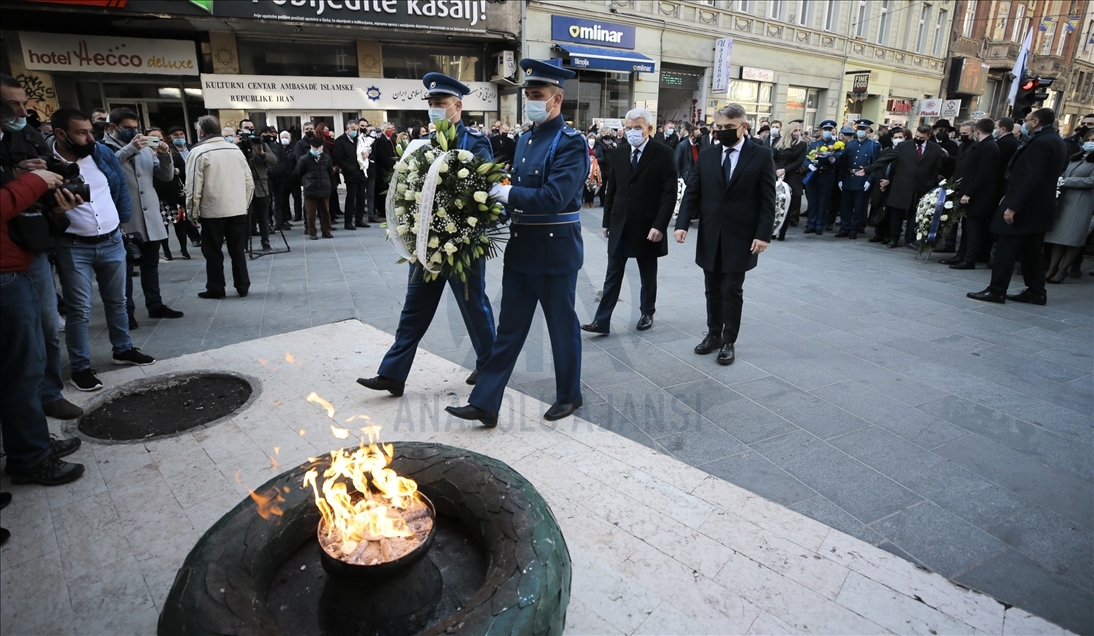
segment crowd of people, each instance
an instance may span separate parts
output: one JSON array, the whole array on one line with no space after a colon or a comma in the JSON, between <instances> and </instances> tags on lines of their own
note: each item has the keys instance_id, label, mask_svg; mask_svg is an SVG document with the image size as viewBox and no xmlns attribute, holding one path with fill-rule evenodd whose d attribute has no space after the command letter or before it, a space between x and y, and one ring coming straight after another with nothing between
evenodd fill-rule
<instances>
[{"instance_id":1,"label":"crowd of people","mask_svg":"<svg viewBox=\"0 0 1094 636\"><path fill-rule=\"evenodd\" d=\"M459 131L459 147L512 167L513 183L492 194L509 207L514 228L506 258L503 303L521 294L530 305L510 306L496 331L479 264L474 282L453 287L478 354L471 403L453 414L496 424L496 407L537 302L542 302L551 327L559 396L547 419L562 418L580 407L580 342L573 305L574 278L582 262L577 210L600 199L610 258L596 316L580 330L607 335L628 258L636 258L642 280L640 331L653 328L658 258L667 254L669 225L680 244L698 222L697 264L704 270L709 331L694 351L731 365L742 312L744 277L770 243L804 222L803 235L856 239L873 226L871 242L920 249L915 215L919 199L946 179L966 212L959 228L941 238L942 263L959 270L990 262L994 272L988 289L968 294L976 301L1046 303L1045 286L1076 276L1090 241L1094 206L1094 114L1083 117L1072 136L1061 138L1051 109L1033 110L1023 121L979 119L953 127L946 119L913 128L876 125L869 120L823 121L810 135L799 121L760 121L757 132L737 104L719 110L711 126L682 123L655 124L652 112L630 110L621 130L593 126L577 131L560 117L564 76L557 68L529 60L528 123L513 129L498 120L488 129L462 124L462 104L467 87L438 73L429 84L430 121L449 120ZM115 364L154 365L155 359L134 346L129 332L138 328L133 279L139 279L147 315L154 319L182 319L183 313L164 304L159 284L160 252L170 261L172 227L183 259L199 246L206 263L206 287L200 298L225 299L224 249L231 262L231 284L240 298L249 295L248 254L253 236L268 253L274 236L301 223L308 240L330 239L336 229L354 231L384 220L387 184L401 143L433 134L434 124L397 130L390 122L349 121L337 138L324 121L304 122L300 137L244 119L231 127L206 114L193 123L194 145L183 126L142 128L138 114L124 107L87 113L64 107L36 127L28 117L26 93L13 78L2 76L3 130L0 145L3 184L2 261L3 360L2 420L8 470L15 483L62 484L80 477L83 466L63 461L81 442L50 437L45 416L74 419L83 411L63 397L60 333L64 333L72 386L84 392L103 388L92 366L88 329L97 286ZM396 342L376 377L358 380L368 388L401 394L416 349L448 281L415 282L413 266ZM549 256L557 267L538 262L539 238L568 232L569 242L549 241L573 257ZM791 192L784 222L775 227L775 182L783 180ZM1015 262L1020 262L1027 290L1007 295ZM554 141L532 147L534 139L550 134Z\"/></svg>"}]
</instances>

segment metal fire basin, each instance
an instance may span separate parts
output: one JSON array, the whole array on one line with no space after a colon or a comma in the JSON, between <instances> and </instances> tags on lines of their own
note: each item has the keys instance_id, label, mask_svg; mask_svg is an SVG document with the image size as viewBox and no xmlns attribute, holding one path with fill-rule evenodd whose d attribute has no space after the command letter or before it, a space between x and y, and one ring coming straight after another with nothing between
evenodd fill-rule
<instances>
[{"instance_id":1,"label":"metal fire basin","mask_svg":"<svg viewBox=\"0 0 1094 636\"><path fill-rule=\"evenodd\" d=\"M526 479L503 462L466 450L433 443L397 442L391 467L403 476L417 481L420 491L432 500L440 520L455 520L454 525L437 530L463 534L485 553L485 576L466 602L443 617L431 617L421 626L423 610L406 615L378 618L389 621L376 633L562 634L571 585L571 561L561 530L545 500ZM280 628L269 598L279 573L289 560L305 558L310 545L320 551L316 537L319 516L312 490L301 485L305 472L316 467L321 473L329 465L329 456L284 472L256 490L261 497L275 496L274 503L282 514L263 519L253 498L245 499L205 532L185 560L161 611L158 629L160 636L291 633ZM327 587L316 603L366 603L368 588ZM437 576L432 558L425 558L403 575L416 577L412 587L436 590ZM428 607L432 599L422 598L422 607ZM439 551L435 543L429 554Z\"/></svg>"}]
</instances>

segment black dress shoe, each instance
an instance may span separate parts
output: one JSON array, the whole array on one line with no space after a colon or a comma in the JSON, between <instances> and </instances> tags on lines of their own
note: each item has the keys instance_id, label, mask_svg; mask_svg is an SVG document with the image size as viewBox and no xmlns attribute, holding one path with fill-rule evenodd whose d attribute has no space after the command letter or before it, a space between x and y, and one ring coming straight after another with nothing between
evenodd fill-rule
<instances>
[{"instance_id":1,"label":"black dress shoe","mask_svg":"<svg viewBox=\"0 0 1094 636\"><path fill-rule=\"evenodd\" d=\"M608 325L599 323L595 321L594 322L580 326L581 330L592 333L607 335L610 333L610 329Z\"/></svg>"},{"instance_id":2,"label":"black dress shoe","mask_svg":"<svg viewBox=\"0 0 1094 636\"><path fill-rule=\"evenodd\" d=\"M469 385L475 385L479 376L479 372L476 368L466 379L465 382Z\"/></svg>"},{"instance_id":3,"label":"black dress shoe","mask_svg":"<svg viewBox=\"0 0 1094 636\"><path fill-rule=\"evenodd\" d=\"M205 292L199 292L198 295L199 298L208 299L221 299L225 298L225 294L223 291L217 292L203 291Z\"/></svg>"},{"instance_id":4,"label":"black dress shoe","mask_svg":"<svg viewBox=\"0 0 1094 636\"><path fill-rule=\"evenodd\" d=\"M556 402L544 413L544 418L549 421L555 421L566 417L572 414L583 405L583 400L579 397L575 402L567 403Z\"/></svg>"},{"instance_id":5,"label":"black dress shoe","mask_svg":"<svg viewBox=\"0 0 1094 636\"><path fill-rule=\"evenodd\" d=\"M387 390L392 396L402 396L405 388L405 382L392 379L378 375L372 378L358 378L357 383L365 387L373 390L382 391Z\"/></svg>"},{"instance_id":6,"label":"black dress shoe","mask_svg":"<svg viewBox=\"0 0 1094 636\"><path fill-rule=\"evenodd\" d=\"M857 233L850 233L847 237L851 240L857 240Z\"/></svg>"},{"instance_id":7,"label":"black dress shoe","mask_svg":"<svg viewBox=\"0 0 1094 636\"><path fill-rule=\"evenodd\" d=\"M1012 295L1007 295L1006 299L1015 302L1033 304L1043 306L1047 304L1047 295L1036 295L1027 288L1018 294Z\"/></svg>"},{"instance_id":8,"label":"black dress shoe","mask_svg":"<svg viewBox=\"0 0 1094 636\"><path fill-rule=\"evenodd\" d=\"M943 246L942 248L933 250L934 252L939 254L954 253L956 252L956 246Z\"/></svg>"},{"instance_id":9,"label":"black dress shoe","mask_svg":"<svg viewBox=\"0 0 1094 636\"><path fill-rule=\"evenodd\" d=\"M735 349L733 343L727 343L722 346L717 357L717 363L726 366L732 364L735 360Z\"/></svg>"},{"instance_id":10,"label":"black dress shoe","mask_svg":"<svg viewBox=\"0 0 1094 636\"><path fill-rule=\"evenodd\" d=\"M850 234L845 232L841 231L837 233L835 237L838 238L848 238Z\"/></svg>"},{"instance_id":11,"label":"black dress shoe","mask_svg":"<svg viewBox=\"0 0 1094 636\"><path fill-rule=\"evenodd\" d=\"M963 261L959 261L951 264L949 266L950 269L961 270L971 270L975 269L975 264L971 262Z\"/></svg>"},{"instance_id":12,"label":"black dress shoe","mask_svg":"<svg viewBox=\"0 0 1094 636\"><path fill-rule=\"evenodd\" d=\"M899 247L899 243L895 241L890 241L887 245L888 249L893 249Z\"/></svg>"},{"instance_id":13,"label":"black dress shoe","mask_svg":"<svg viewBox=\"0 0 1094 636\"><path fill-rule=\"evenodd\" d=\"M942 259L938 261L939 264L946 265L952 265L958 263L964 262L963 258L952 257L950 258Z\"/></svg>"},{"instance_id":14,"label":"black dress shoe","mask_svg":"<svg viewBox=\"0 0 1094 636\"><path fill-rule=\"evenodd\" d=\"M806 228L803 232L803 234L810 234L815 233L815 230L811 228Z\"/></svg>"},{"instance_id":15,"label":"black dress shoe","mask_svg":"<svg viewBox=\"0 0 1094 636\"><path fill-rule=\"evenodd\" d=\"M354 231L356 230L356 226L352 224L345 224L344 227L345 230L349 230Z\"/></svg>"},{"instance_id":16,"label":"black dress shoe","mask_svg":"<svg viewBox=\"0 0 1094 636\"><path fill-rule=\"evenodd\" d=\"M148 311L150 318L171 319L183 318L184 313L180 311L174 310L165 305L161 305L161 306Z\"/></svg>"},{"instance_id":17,"label":"black dress shoe","mask_svg":"<svg viewBox=\"0 0 1094 636\"><path fill-rule=\"evenodd\" d=\"M458 418L466 420L480 421L488 428L496 428L498 419L498 412L489 412L470 405L457 407L449 406L445 407L445 411Z\"/></svg>"},{"instance_id":18,"label":"black dress shoe","mask_svg":"<svg viewBox=\"0 0 1094 636\"><path fill-rule=\"evenodd\" d=\"M653 315L642 315L636 326L636 330L642 331L647 330L651 328L653 324Z\"/></svg>"},{"instance_id":19,"label":"black dress shoe","mask_svg":"<svg viewBox=\"0 0 1094 636\"><path fill-rule=\"evenodd\" d=\"M971 292L967 293L967 297L971 299L1002 304L1006 303L1006 296L994 293L986 289L979 292Z\"/></svg>"},{"instance_id":20,"label":"black dress shoe","mask_svg":"<svg viewBox=\"0 0 1094 636\"><path fill-rule=\"evenodd\" d=\"M706 355L721 347L722 343L721 337L709 333L694 349L695 354Z\"/></svg>"},{"instance_id":21,"label":"black dress shoe","mask_svg":"<svg viewBox=\"0 0 1094 636\"><path fill-rule=\"evenodd\" d=\"M887 242L885 238L876 235L872 237L871 237L868 242L873 243L878 243Z\"/></svg>"}]
</instances>

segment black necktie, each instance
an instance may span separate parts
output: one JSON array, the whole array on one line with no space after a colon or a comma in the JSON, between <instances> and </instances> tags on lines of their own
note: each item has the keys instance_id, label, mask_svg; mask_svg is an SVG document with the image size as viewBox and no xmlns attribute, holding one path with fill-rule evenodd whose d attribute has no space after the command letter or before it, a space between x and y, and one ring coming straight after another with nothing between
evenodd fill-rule
<instances>
[{"instance_id":1,"label":"black necktie","mask_svg":"<svg viewBox=\"0 0 1094 636\"><path fill-rule=\"evenodd\" d=\"M639 148L635 148L632 153L631 162L632 174L636 172L637 170L639 160L640 152Z\"/></svg>"},{"instance_id":2,"label":"black necktie","mask_svg":"<svg viewBox=\"0 0 1094 636\"><path fill-rule=\"evenodd\" d=\"M723 164L724 178L727 185L730 181L732 174L732 165L731 156L735 149L733 148L725 150Z\"/></svg>"}]
</instances>

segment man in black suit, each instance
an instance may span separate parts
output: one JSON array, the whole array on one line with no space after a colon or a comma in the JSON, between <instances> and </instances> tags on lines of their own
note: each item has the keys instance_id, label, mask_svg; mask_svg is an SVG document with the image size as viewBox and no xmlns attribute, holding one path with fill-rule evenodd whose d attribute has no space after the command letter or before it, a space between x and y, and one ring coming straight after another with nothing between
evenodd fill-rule
<instances>
[{"instance_id":1,"label":"man in black suit","mask_svg":"<svg viewBox=\"0 0 1094 636\"><path fill-rule=\"evenodd\" d=\"M960 245L954 258L939 261L953 269L966 270L975 268L975 263L987 238L989 223L999 201L996 179L996 169L999 153L998 145L992 137L994 122L990 119L982 119L972 124L971 143L959 159L954 177L959 184L957 195L966 213L962 221L963 228Z\"/></svg>"},{"instance_id":2,"label":"man in black suit","mask_svg":"<svg viewBox=\"0 0 1094 636\"><path fill-rule=\"evenodd\" d=\"M697 162L698 154L701 149L699 146L699 138L700 132L698 126L694 124L684 124L684 137L676 147L674 153L674 158L678 179L682 179L686 183L692 169Z\"/></svg>"},{"instance_id":3,"label":"man in black suit","mask_svg":"<svg viewBox=\"0 0 1094 636\"><path fill-rule=\"evenodd\" d=\"M672 149L651 139L653 114L645 109L632 109L625 117L625 134L628 143L617 148L612 161L613 175L607 176L603 220L603 233L608 239L608 262L604 289L598 309L592 323L580 326L582 330L594 333L609 334L610 318L618 300L627 260L632 257L637 261L641 278L640 317L636 327L640 331L649 329L653 323L657 286L657 259L668 254L665 233L675 206L677 187L677 176Z\"/></svg>"},{"instance_id":4,"label":"man in black suit","mask_svg":"<svg viewBox=\"0 0 1094 636\"><path fill-rule=\"evenodd\" d=\"M938 184L938 178L943 160L942 149L930 139L931 127L925 124L919 126L914 133L912 142L905 141L881 155L878 160L856 173L860 176L892 166L888 179L888 205L891 215L889 248L897 248L903 222L906 232L905 243L908 248L916 249L915 223L915 211L921 197Z\"/></svg>"},{"instance_id":5,"label":"man in black suit","mask_svg":"<svg viewBox=\"0 0 1094 636\"><path fill-rule=\"evenodd\" d=\"M699 146L701 151L702 150L713 145L718 145L718 141L716 136L712 130L706 126L702 126L700 130Z\"/></svg>"},{"instance_id":6,"label":"man in black suit","mask_svg":"<svg viewBox=\"0 0 1094 636\"><path fill-rule=\"evenodd\" d=\"M360 165L357 153L357 143L360 133L357 121L351 121L346 124L344 133L335 140L333 151L333 163L341 171L346 187L344 230L354 230L358 227L366 228L370 227L366 220L368 188L368 179Z\"/></svg>"},{"instance_id":7,"label":"man in black suit","mask_svg":"<svg viewBox=\"0 0 1094 636\"><path fill-rule=\"evenodd\" d=\"M707 305L707 335L695 349L696 354L704 355L719 349L718 364L728 365L735 361L735 343L739 333L743 302L743 285L746 273L757 265L758 257L767 247L773 232L775 209L775 168L772 151L748 140L747 112L738 104L729 104L716 113L714 127L720 142L701 151L698 165L691 171L675 227L675 237L678 243L685 242L691 218L698 215L700 219L695 262L704 270Z\"/></svg>"},{"instance_id":8,"label":"man in black suit","mask_svg":"<svg viewBox=\"0 0 1094 636\"><path fill-rule=\"evenodd\" d=\"M1007 177L1007 190L989 227L998 237L990 284L984 291L967 293L968 298L1003 304L1006 300L1041 305L1046 304L1045 273L1041 243L1045 233L1051 230L1055 219L1057 181L1067 162L1066 144L1054 128L1055 116L1053 109L1040 108L1027 115L1023 128L1029 135L1028 141L1020 146L1010 161ZM1016 262L1020 261L1026 289L1015 295L1006 295Z\"/></svg>"},{"instance_id":9,"label":"man in black suit","mask_svg":"<svg viewBox=\"0 0 1094 636\"><path fill-rule=\"evenodd\" d=\"M997 193L1000 198L1006 193L1006 173L1011 159L1019 146L1019 142L1013 133L1014 125L1014 120L1008 116L996 120L995 139L999 150L999 154L996 171L998 191Z\"/></svg>"},{"instance_id":10,"label":"man in black suit","mask_svg":"<svg viewBox=\"0 0 1094 636\"><path fill-rule=\"evenodd\" d=\"M498 134L492 136L490 141L495 161L504 162L507 168L511 165L516 148L516 142L511 133L508 125L501 124Z\"/></svg>"}]
</instances>

